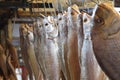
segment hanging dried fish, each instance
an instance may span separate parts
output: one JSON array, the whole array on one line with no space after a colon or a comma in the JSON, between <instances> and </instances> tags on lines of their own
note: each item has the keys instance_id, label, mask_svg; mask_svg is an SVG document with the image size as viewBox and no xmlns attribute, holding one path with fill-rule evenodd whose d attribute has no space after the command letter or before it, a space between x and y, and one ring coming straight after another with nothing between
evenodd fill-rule
<instances>
[{"instance_id":1,"label":"hanging dried fish","mask_svg":"<svg viewBox=\"0 0 120 80\"><path fill-rule=\"evenodd\" d=\"M119 53L120 49L119 48L120 46L119 41L120 43L119 39L120 31L119 33L120 29L120 15L115 11L113 7L111 7L107 4L103 3L105 4L99 4L99 5L95 7L95 10L93 16L92 15L93 19L90 21L93 21L93 28L91 32L92 32L91 37L92 35L93 50L95 54L97 60L99 64L108 77L112 80L119 80L120 78L120 72L119 68L120 64L120 51Z\"/></svg>"},{"instance_id":2,"label":"hanging dried fish","mask_svg":"<svg viewBox=\"0 0 120 80\"><path fill-rule=\"evenodd\" d=\"M67 41L68 45L67 43L68 48L67 57L68 64L68 68L70 73L70 76L71 80L80 80L80 68L78 54L78 33L77 28L78 30L77 25L77 17L80 12L79 13L79 9L77 5L73 5L72 7L68 7L68 24L67 22L68 26L68 37Z\"/></svg>"}]
</instances>

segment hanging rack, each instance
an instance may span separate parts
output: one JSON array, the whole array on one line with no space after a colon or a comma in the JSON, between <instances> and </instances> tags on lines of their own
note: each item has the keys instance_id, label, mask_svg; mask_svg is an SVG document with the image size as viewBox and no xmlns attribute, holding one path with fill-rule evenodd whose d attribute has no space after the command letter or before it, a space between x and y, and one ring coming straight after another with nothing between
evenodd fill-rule
<instances>
[{"instance_id":1,"label":"hanging rack","mask_svg":"<svg viewBox=\"0 0 120 80\"><path fill-rule=\"evenodd\" d=\"M60 1L57 0L57 6L58 12L61 12L61 6Z\"/></svg>"}]
</instances>

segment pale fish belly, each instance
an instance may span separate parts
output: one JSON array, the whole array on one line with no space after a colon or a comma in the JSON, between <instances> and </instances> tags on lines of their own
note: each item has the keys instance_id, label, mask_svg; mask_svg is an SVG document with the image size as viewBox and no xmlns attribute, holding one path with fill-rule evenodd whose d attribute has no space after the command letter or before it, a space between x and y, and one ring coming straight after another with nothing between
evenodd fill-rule
<instances>
[{"instance_id":1,"label":"pale fish belly","mask_svg":"<svg viewBox=\"0 0 120 80\"><path fill-rule=\"evenodd\" d=\"M94 54L92 47L92 44L90 40L84 40L83 45L81 56L81 80L106 80L107 77L104 73L99 66L95 57Z\"/></svg>"},{"instance_id":2,"label":"pale fish belly","mask_svg":"<svg viewBox=\"0 0 120 80\"><path fill-rule=\"evenodd\" d=\"M45 54L45 65L48 79L51 80L59 80L60 74L60 69L58 55L58 44L55 42L51 40L48 40L46 45Z\"/></svg>"}]
</instances>

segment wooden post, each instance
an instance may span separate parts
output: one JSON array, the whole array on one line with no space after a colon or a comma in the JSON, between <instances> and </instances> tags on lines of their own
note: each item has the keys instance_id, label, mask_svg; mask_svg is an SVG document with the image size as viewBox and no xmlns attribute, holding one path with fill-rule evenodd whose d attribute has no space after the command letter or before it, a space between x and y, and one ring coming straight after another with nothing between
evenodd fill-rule
<instances>
[{"instance_id":1,"label":"wooden post","mask_svg":"<svg viewBox=\"0 0 120 80\"><path fill-rule=\"evenodd\" d=\"M7 29L8 33L8 38L10 41L11 43L12 41L12 33L13 29L12 24L12 20L10 19L8 19L8 25Z\"/></svg>"}]
</instances>

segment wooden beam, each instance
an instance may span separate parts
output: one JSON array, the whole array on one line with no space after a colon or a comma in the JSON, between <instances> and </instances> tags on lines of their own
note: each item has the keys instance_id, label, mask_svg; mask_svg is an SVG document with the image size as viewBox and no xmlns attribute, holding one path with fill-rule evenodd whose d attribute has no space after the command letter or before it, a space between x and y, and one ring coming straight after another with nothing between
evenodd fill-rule
<instances>
[{"instance_id":1,"label":"wooden beam","mask_svg":"<svg viewBox=\"0 0 120 80\"><path fill-rule=\"evenodd\" d=\"M43 18L44 17L44 13L43 9L35 9L33 10L34 12L32 13L31 14L29 10L27 11L28 10L24 11L18 10L18 14L19 18L26 17L24 18L30 17L28 18L32 17L30 18L35 17L39 17ZM51 15L51 11L54 15L55 9L51 8L52 9L46 9L47 15Z\"/></svg>"},{"instance_id":2,"label":"wooden beam","mask_svg":"<svg viewBox=\"0 0 120 80\"><path fill-rule=\"evenodd\" d=\"M44 8L44 3L37 3L25 2L25 3L18 1L1 1L0 4L0 8L3 8L1 9L6 8L33 8L31 7L38 8ZM45 3L46 8L53 8L52 3ZM51 6L48 6L49 5Z\"/></svg>"}]
</instances>

